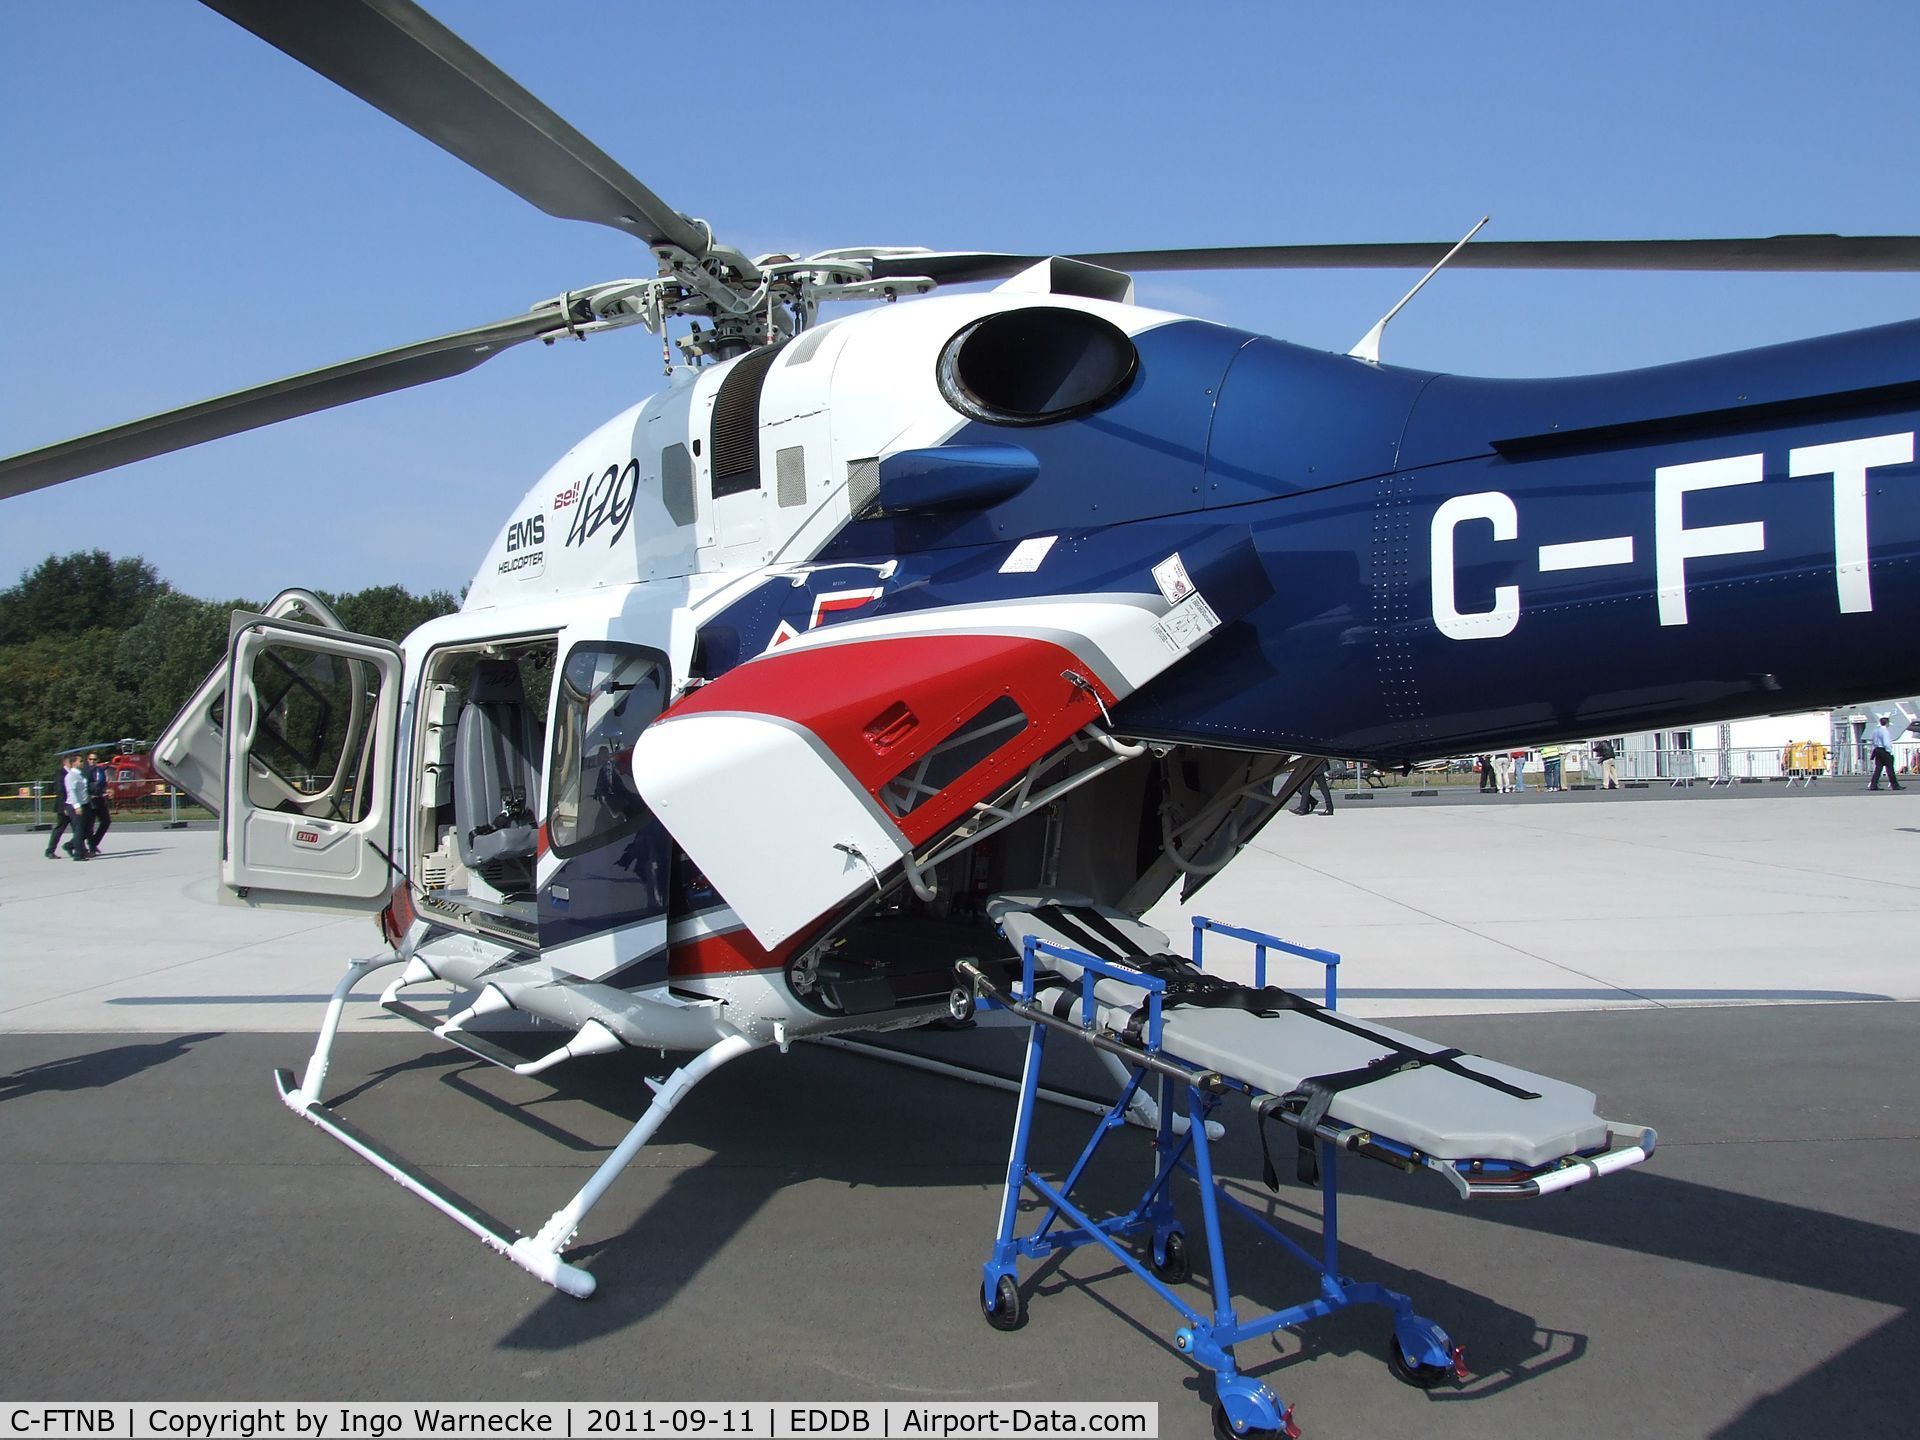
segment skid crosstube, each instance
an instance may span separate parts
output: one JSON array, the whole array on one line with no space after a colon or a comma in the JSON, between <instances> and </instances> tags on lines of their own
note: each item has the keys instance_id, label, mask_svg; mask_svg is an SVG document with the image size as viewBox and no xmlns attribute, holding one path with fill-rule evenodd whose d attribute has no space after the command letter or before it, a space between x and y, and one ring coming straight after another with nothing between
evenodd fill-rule
<instances>
[{"instance_id":1,"label":"skid crosstube","mask_svg":"<svg viewBox=\"0 0 1920 1440\"><path fill-rule=\"evenodd\" d=\"M1216 1373L1215 1433L1236 1436L1298 1435L1291 1411L1263 1382L1238 1372L1234 1346L1357 1305L1381 1306L1391 1315L1388 1366L1404 1382L1426 1389L1467 1378L1463 1351L1439 1325L1417 1314L1408 1296L1340 1273L1338 1231L1338 1159L1346 1151L1408 1169L1441 1170L1462 1197L1541 1195L1636 1164L1652 1152L1654 1132L1607 1124L1608 1149L1529 1170L1441 1160L1325 1117L1311 1123L1273 1103L1263 1112L1302 1131L1317 1157L1323 1201L1320 1253L1315 1254L1230 1193L1214 1172L1207 1121L1229 1092L1267 1100L1233 1078L1161 1051L1163 981L1150 973L1029 935L1023 936L1021 977L1010 992L974 964L963 962L957 971L984 1004L1007 1010L1030 1025L1020 1095L996 1238L982 1270L980 1301L989 1324L1011 1331L1025 1322L1017 1263L1096 1244L1139 1278L1181 1317L1173 1338L1180 1352ZM1063 1180L1057 1185L1032 1170L1027 1158L1047 1040L1054 1030L1122 1058L1130 1075ZM1073 1200L1074 1190L1149 1078L1160 1089L1154 1171L1130 1209L1099 1220ZM1317 1282L1314 1299L1244 1321L1233 1308L1222 1214L1247 1223L1306 1266ZM1195 1310L1171 1287L1189 1276L1186 1239L1172 1200L1173 1181L1184 1174L1198 1189L1215 1307L1210 1314ZM1256 986L1264 985L1267 952L1275 949L1325 966L1327 1009L1334 1008L1337 955L1196 918L1194 955L1207 929L1256 945ZM1131 1037L1099 1024L1095 985L1111 979L1139 989L1143 1023ZM1035 980L1042 957L1078 969L1076 1003L1039 1001ZM1031 1192L1046 1208L1028 1233L1017 1234L1020 1196ZM1144 1241L1145 1259L1123 1243ZM1182 1111L1189 1123L1177 1134L1174 1117Z\"/></svg>"}]
</instances>

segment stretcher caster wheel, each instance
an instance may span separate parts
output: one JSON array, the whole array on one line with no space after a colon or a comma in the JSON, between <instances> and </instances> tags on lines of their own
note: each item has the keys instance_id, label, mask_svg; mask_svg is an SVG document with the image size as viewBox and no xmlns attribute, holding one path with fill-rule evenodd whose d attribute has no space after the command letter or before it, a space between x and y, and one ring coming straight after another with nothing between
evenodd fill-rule
<instances>
[{"instance_id":1,"label":"stretcher caster wheel","mask_svg":"<svg viewBox=\"0 0 1920 1440\"><path fill-rule=\"evenodd\" d=\"M1431 1390L1460 1377L1458 1364L1435 1364L1414 1362L1407 1358L1397 1335L1389 1335L1388 1368L1395 1378L1411 1386L1425 1390Z\"/></svg>"},{"instance_id":2,"label":"stretcher caster wheel","mask_svg":"<svg viewBox=\"0 0 1920 1440\"><path fill-rule=\"evenodd\" d=\"M1175 1231L1167 1236L1163 1246L1156 1243L1150 1250L1149 1267L1158 1278L1169 1284L1183 1283L1191 1278L1191 1265L1183 1233Z\"/></svg>"},{"instance_id":3,"label":"stretcher caster wheel","mask_svg":"<svg viewBox=\"0 0 1920 1440\"><path fill-rule=\"evenodd\" d=\"M1225 1405L1217 1402L1212 1409L1214 1440L1298 1440L1302 1433L1294 1419L1291 1405L1279 1416L1281 1423L1278 1428L1252 1428L1236 1431L1228 1417Z\"/></svg>"},{"instance_id":4,"label":"stretcher caster wheel","mask_svg":"<svg viewBox=\"0 0 1920 1440\"><path fill-rule=\"evenodd\" d=\"M948 1018L956 1026L968 1026L973 1019L976 1008L976 999L970 988L956 986L950 993L948 999Z\"/></svg>"},{"instance_id":5,"label":"stretcher caster wheel","mask_svg":"<svg viewBox=\"0 0 1920 1440\"><path fill-rule=\"evenodd\" d=\"M983 1287L981 1294L982 1311L989 1324L1000 1331L1013 1331L1022 1327L1026 1320L1024 1299L1014 1278L1007 1275L1001 1275L990 1292Z\"/></svg>"}]
</instances>

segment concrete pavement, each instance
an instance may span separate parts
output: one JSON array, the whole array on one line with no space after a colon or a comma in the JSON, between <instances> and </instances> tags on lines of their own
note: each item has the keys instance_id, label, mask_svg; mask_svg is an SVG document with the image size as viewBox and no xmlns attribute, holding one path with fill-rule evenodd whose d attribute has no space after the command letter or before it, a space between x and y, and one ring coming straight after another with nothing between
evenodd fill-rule
<instances>
[{"instance_id":1,"label":"concrete pavement","mask_svg":"<svg viewBox=\"0 0 1920 1440\"><path fill-rule=\"evenodd\" d=\"M376 946L371 922L226 910L211 903L212 834L115 831L121 850L86 866L40 858L41 837L0 834L0 1395L12 1398L622 1399L1157 1399L1163 1436L1206 1433L1205 1380L1172 1350L1173 1314L1096 1252L1024 1270L1032 1320L1011 1337L986 1327L973 1298L1003 1175L1011 1098L809 1047L748 1057L698 1089L588 1220L575 1253L602 1285L584 1304L544 1289L283 1109L267 1080L271 1065L297 1065L342 960ZM1331 819L1282 816L1192 907L1340 950L1349 1007L1595 1089L1609 1118L1657 1126L1661 1148L1640 1170L1539 1203L1455 1202L1444 1185L1353 1162L1345 1173L1346 1271L1402 1288L1466 1344L1474 1382L1424 1395L1387 1376L1379 1316L1363 1312L1240 1349L1316 1436L1653 1435L1904 1434L1920 1402L1920 1210L1920 1003L1909 945L1920 900L1920 814L1907 795L1705 801L1358 806ZM544 1083L481 1066L363 1004L338 1050L332 1089L343 1113L492 1211L530 1230L579 1184L645 1104L635 1056L589 1061ZM1267 1196L1255 1137L1242 1115L1219 1154L1243 1194L1281 1217L1313 1214L1318 1196L1291 1183ZM1233 1249L1243 1312L1302 1299L1302 1274L1269 1248ZM985 1031L904 1039L931 1054L1010 1065L1017 1035ZM1038 1157L1057 1173L1087 1133L1079 1116L1047 1115ZM1143 1160L1131 1135L1116 1163L1089 1178L1096 1198L1124 1204Z\"/></svg>"}]
</instances>

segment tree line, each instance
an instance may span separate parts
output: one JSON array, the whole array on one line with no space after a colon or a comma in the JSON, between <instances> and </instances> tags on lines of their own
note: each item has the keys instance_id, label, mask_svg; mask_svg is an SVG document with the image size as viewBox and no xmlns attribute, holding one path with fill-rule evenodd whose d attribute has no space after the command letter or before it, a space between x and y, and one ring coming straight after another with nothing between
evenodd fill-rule
<instances>
[{"instance_id":1,"label":"tree line","mask_svg":"<svg viewBox=\"0 0 1920 1440\"><path fill-rule=\"evenodd\" d=\"M0 781L31 781L51 774L57 752L77 745L156 737L226 651L231 611L258 611L264 602L247 599L216 601L185 595L163 580L146 560L95 550L49 557L0 594ZM395 584L340 594L317 591L349 631L398 641L421 623L459 608L455 595L441 589L417 596Z\"/></svg>"}]
</instances>

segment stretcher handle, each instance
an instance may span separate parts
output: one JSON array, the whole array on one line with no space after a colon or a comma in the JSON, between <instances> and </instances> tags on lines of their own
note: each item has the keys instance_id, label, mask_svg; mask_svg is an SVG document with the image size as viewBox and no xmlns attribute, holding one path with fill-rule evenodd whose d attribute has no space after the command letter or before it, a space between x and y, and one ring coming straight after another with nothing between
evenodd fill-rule
<instances>
[{"instance_id":1,"label":"stretcher handle","mask_svg":"<svg viewBox=\"0 0 1920 1440\"><path fill-rule=\"evenodd\" d=\"M1228 1084L1217 1072L1188 1070L1127 1044L1109 1031L1097 1031L1079 1024L1057 1018L1035 1002L1019 999L1000 988L972 960L960 960L955 967L955 973L977 996L990 999L1008 1011L1031 1023L1066 1032L1096 1048L1113 1054L1132 1064L1211 1094L1224 1094Z\"/></svg>"},{"instance_id":2,"label":"stretcher handle","mask_svg":"<svg viewBox=\"0 0 1920 1440\"><path fill-rule=\"evenodd\" d=\"M1517 1180L1476 1180L1460 1173L1453 1163L1427 1158L1427 1163L1452 1181L1461 1198L1533 1198L1561 1191L1638 1165L1651 1156L1657 1144L1657 1133L1650 1128L1633 1129L1607 1122L1608 1135L1615 1147L1595 1156L1572 1156L1561 1167Z\"/></svg>"},{"instance_id":3,"label":"stretcher handle","mask_svg":"<svg viewBox=\"0 0 1920 1440\"><path fill-rule=\"evenodd\" d=\"M1301 945L1264 932L1229 925L1209 917L1196 915L1192 917L1192 957L1195 967L1204 969L1203 954L1204 935L1209 931L1254 945L1255 959L1254 989L1265 988L1268 952L1274 950L1321 965L1324 970L1324 1006L1329 1010L1337 1010L1337 969L1341 959L1337 953Z\"/></svg>"}]
</instances>

